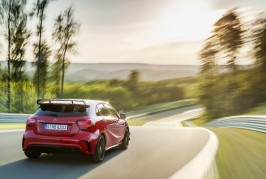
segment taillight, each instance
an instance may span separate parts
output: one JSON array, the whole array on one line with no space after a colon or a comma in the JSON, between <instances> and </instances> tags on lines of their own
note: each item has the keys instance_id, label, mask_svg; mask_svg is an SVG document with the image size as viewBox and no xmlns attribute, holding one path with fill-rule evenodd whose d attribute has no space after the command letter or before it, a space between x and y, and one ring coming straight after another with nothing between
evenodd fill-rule
<instances>
[{"instance_id":1,"label":"taillight","mask_svg":"<svg viewBox=\"0 0 266 179\"><path fill-rule=\"evenodd\" d=\"M77 123L80 129L87 129L91 127L92 126L91 121L92 120L87 119L85 120L79 120Z\"/></svg>"},{"instance_id":2,"label":"taillight","mask_svg":"<svg viewBox=\"0 0 266 179\"><path fill-rule=\"evenodd\" d=\"M31 118L28 118L27 122L27 126L31 127L36 123L37 119L33 117L29 117Z\"/></svg>"}]
</instances>

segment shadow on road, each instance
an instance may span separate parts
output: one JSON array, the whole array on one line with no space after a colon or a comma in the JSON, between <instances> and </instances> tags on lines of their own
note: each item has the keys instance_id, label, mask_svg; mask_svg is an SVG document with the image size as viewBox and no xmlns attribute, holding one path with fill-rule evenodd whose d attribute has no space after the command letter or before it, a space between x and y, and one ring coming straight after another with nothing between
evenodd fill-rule
<instances>
[{"instance_id":1,"label":"shadow on road","mask_svg":"<svg viewBox=\"0 0 266 179\"><path fill-rule=\"evenodd\" d=\"M45 179L54 178L77 178L94 169L123 152L123 151L115 149L107 151L105 158L103 162L98 164L93 163L91 159L87 156L83 155L74 155L52 154L44 154L38 159L25 159L4 165L0 167L0 178L4 176L6 178L47 178Z\"/></svg>"}]
</instances>

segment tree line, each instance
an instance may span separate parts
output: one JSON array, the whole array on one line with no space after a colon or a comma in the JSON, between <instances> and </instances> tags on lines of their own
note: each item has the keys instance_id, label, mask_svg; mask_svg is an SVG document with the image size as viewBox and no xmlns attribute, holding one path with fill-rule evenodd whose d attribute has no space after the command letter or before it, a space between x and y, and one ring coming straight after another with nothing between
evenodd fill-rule
<instances>
[{"instance_id":1,"label":"tree line","mask_svg":"<svg viewBox=\"0 0 266 179\"><path fill-rule=\"evenodd\" d=\"M77 52L75 38L79 31L80 25L74 17L74 11L71 6L59 13L54 22L53 32L51 35L53 43L56 49L55 53L52 52L51 46L44 37L45 27L46 12L48 5L52 4L52 0L35 0L32 5L33 8L29 12L26 10L27 0L2 0L0 4L0 24L3 31L3 39L1 52L7 51L7 55L5 57L2 52L2 59L6 59L6 66L2 61L0 68L1 71L0 76L0 95L1 111L12 112L20 112L29 111L31 108L31 103L37 99L35 98L64 97L64 75L69 63L68 55L71 53L74 54ZM33 78L28 77L25 72L26 62L25 56L26 50L31 45L30 43L33 38L37 40L32 44L33 48L32 55L35 61L31 63L34 70ZM35 29L29 29L28 23L31 21L37 22ZM52 56L55 61L51 62Z\"/></svg>"},{"instance_id":2,"label":"tree line","mask_svg":"<svg viewBox=\"0 0 266 179\"><path fill-rule=\"evenodd\" d=\"M237 7L229 10L213 25L213 29L209 37L205 41L199 55L202 64L200 74L201 80L199 100L205 106L206 110L205 115L206 119L213 119L226 116L240 114L247 111L258 104L266 101L266 77L265 73L266 67L266 12L259 13L255 21L244 23L239 13ZM253 60L252 64L245 66L238 65L236 60L242 60L238 57L244 52L245 54L248 48L248 55ZM224 62L226 62L225 66L220 65Z\"/></svg>"},{"instance_id":3,"label":"tree line","mask_svg":"<svg viewBox=\"0 0 266 179\"><path fill-rule=\"evenodd\" d=\"M121 80L115 79L107 81L94 81L86 83L70 83L66 84L65 96L66 98L89 99L99 99L108 101L118 110L130 111L141 107L159 103L170 102L179 100L184 99L184 88L180 87L180 84L168 80L155 82L148 82L140 81L141 74L136 70L132 70L129 75L127 80Z\"/></svg>"}]
</instances>

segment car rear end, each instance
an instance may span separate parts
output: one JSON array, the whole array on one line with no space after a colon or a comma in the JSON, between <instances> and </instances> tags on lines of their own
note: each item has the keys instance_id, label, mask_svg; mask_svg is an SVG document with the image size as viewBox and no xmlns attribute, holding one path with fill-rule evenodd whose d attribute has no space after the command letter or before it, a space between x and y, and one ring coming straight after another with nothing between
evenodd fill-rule
<instances>
[{"instance_id":1,"label":"car rear end","mask_svg":"<svg viewBox=\"0 0 266 179\"><path fill-rule=\"evenodd\" d=\"M48 101L39 103L40 105L39 109L27 121L26 128L25 132L23 136L22 147L24 151L27 156L31 154L50 153L70 153L91 154L95 154L95 146L97 142L98 134L99 131L94 131L92 125L88 112L89 107L84 101L72 100L68 101L61 100L56 101Z\"/></svg>"}]
</instances>

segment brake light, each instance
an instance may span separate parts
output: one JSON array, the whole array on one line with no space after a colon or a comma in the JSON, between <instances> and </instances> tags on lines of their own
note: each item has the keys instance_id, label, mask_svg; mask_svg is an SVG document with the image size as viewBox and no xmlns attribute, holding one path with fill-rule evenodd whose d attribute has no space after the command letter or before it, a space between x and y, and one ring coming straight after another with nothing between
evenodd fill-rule
<instances>
[{"instance_id":1,"label":"brake light","mask_svg":"<svg viewBox=\"0 0 266 179\"><path fill-rule=\"evenodd\" d=\"M91 121L92 120L87 119L85 120L80 120L77 122L80 129L87 129L91 127L92 126Z\"/></svg>"},{"instance_id":2,"label":"brake light","mask_svg":"<svg viewBox=\"0 0 266 179\"><path fill-rule=\"evenodd\" d=\"M29 117L31 118L28 118L27 122L27 126L31 127L36 123L37 119L33 117Z\"/></svg>"}]
</instances>

